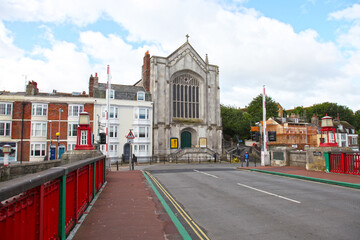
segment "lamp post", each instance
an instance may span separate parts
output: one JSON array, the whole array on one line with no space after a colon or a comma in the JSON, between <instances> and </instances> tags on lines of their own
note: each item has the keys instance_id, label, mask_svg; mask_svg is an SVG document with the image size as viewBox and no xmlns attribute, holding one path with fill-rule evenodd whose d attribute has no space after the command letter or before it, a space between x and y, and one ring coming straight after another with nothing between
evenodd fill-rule
<instances>
[{"instance_id":1,"label":"lamp post","mask_svg":"<svg viewBox=\"0 0 360 240\"><path fill-rule=\"evenodd\" d=\"M80 112L79 123L77 129L77 141L74 150L93 150L94 148L92 144L91 137L91 131L89 114L86 112L82 112L81 114Z\"/></svg>"},{"instance_id":2,"label":"lamp post","mask_svg":"<svg viewBox=\"0 0 360 240\"><path fill-rule=\"evenodd\" d=\"M58 131L60 134L60 126L61 114L63 111L60 107L59 109L59 120Z\"/></svg>"},{"instance_id":3,"label":"lamp post","mask_svg":"<svg viewBox=\"0 0 360 240\"><path fill-rule=\"evenodd\" d=\"M8 144L7 144L3 145L4 163L4 166L8 166L8 160L9 154L11 151L11 146Z\"/></svg>"}]
</instances>

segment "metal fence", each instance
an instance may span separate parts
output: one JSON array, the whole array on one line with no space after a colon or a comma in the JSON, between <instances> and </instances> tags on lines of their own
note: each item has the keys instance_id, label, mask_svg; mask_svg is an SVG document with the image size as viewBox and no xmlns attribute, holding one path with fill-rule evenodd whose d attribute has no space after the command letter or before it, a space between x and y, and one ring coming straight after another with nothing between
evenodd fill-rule
<instances>
[{"instance_id":1,"label":"metal fence","mask_svg":"<svg viewBox=\"0 0 360 240\"><path fill-rule=\"evenodd\" d=\"M360 152L329 152L329 167L328 171L335 173L339 173L356 175L360 175Z\"/></svg>"},{"instance_id":2,"label":"metal fence","mask_svg":"<svg viewBox=\"0 0 360 240\"><path fill-rule=\"evenodd\" d=\"M105 165L105 156L93 158L53 168L37 173L0 183L0 225L1 239L11 240L16 239L65 239L67 235L75 225L95 195L105 182L106 178Z\"/></svg>"}]
</instances>

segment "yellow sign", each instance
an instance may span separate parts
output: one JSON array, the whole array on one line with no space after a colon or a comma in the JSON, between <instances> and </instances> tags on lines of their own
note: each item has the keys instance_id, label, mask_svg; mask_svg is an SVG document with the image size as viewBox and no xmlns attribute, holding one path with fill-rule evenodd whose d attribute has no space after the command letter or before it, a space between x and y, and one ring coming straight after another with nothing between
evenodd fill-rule
<instances>
[{"instance_id":1,"label":"yellow sign","mask_svg":"<svg viewBox=\"0 0 360 240\"><path fill-rule=\"evenodd\" d=\"M178 138L171 138L170 145L171 149L177 149L178 147Z\"/></svg>"},{"instance_id":2,"label":"yellow sign","mask_svg":"<svg viewBox=\"0 0 360 240\"><path fill-rule=\"evenodd\" d=\"M201 148L208 146L207 145L207 138L200 138L199 140L199 144Z\"/></svg>"}]
</instances>

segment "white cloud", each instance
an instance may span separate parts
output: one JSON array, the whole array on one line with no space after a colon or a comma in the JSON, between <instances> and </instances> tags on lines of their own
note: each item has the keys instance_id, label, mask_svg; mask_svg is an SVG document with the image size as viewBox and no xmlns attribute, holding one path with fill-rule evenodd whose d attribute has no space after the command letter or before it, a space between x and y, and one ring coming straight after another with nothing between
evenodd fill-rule
<instances>
[{"instance_id":1,"label":"white cloud","mask_svg":"<svg viewBox=\"0 0 360 240\"><path fill-rule=\"evenodd\" d=\"M343 19L350 20L360 20L360 4L354 4L354 5L350 7L343 10L334 12L329 14L329 18L332 19L339 20Z\"/></svg>"},{"instance_id":2,"label":"white cloud","mask_svg":"<svg viewBox=\"0 0 360 240\"><path fill-rule=\"evenodd\" d=\"M125 38L114 33L106 35L89 30L80 32L79 44L56 40L51 34L51 28L47 32L51 47L46 49L38 45L29 56L12 44L11 33L0 23L0 50L10 51L4 56L0 54L0 69L8 79L18 79L22 86L21 74L26 73L32 79L41 83L38 87L48 90L54 89L72 91L86 90L90 73L99 72L100 81L106 82L106 64L110 65L112 72L112 83L132 84L141 78L141 67L145 51L150 50L150 55L167 56L185 42L185 34L191 35L189 41L204 59L207 52L211 64L217 64L220 68L221 103L243 107L261 92L262 85L266 84L270 96L281 103L285 108L300 105L306 106L323 101L337 102L354 108L359 106L355 101L360 102L354 90L359 89L360 29L358 23L360 4L355 4L350 8L330 14L332 21L345 19L354 22L350 30L339 35L340 46L352 46L345 57L336 43L320 41L317 31L310 29L297 33L292 26L264 16L254 9L241 8L240 0L232 6L227 1L185 0L127 1L106 0L101 2L85 0L74 1L64 0L51 1L15 0L0 2L0 18L4 21L28 21L39 22L72 23L78 26L84 26L101 18L113 20L129 33ZM67 85L62 83L64 79L70 79ZM0 80L0 89L5 87ZM96 63L90 66L90 59ZM349 93L345 98L344 91Z\"/></svg>"}]
</instances>

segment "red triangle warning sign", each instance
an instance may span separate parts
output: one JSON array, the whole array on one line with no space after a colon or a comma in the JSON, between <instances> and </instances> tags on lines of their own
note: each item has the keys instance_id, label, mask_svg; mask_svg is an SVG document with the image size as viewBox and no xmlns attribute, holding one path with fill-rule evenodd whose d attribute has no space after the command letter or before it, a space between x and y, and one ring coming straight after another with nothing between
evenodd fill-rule
<instances>
[{"instance_id":1,"label":"red triangle warning sign","mask_svg":"<svg viewBox=\"0 0 360 240\"><path fill-rule=\"evenodd\" d=\"M130 131L126 137L128 139L134 139L135 137L131 130Z\"/></svg>"}]
</instances>

